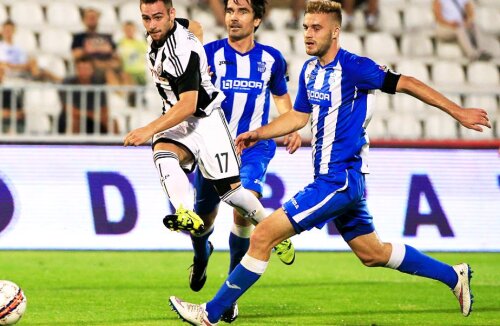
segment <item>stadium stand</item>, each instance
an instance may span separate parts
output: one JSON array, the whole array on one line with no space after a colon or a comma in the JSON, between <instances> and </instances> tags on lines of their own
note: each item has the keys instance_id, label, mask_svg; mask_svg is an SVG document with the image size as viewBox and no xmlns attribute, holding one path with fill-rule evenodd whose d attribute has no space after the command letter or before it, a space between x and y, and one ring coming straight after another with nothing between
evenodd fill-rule
<instances>
[{"instance_id":1,"label":"stadium stand","mask_svg":"<svg viewBox=\"0 0 500 326\"><path fill-rule=\"evenodd\" d=\"M135 22L137 26L142 26L142 21L140 15L138 15L138 9L137 2L132 2L128 1L122 3L117 6L118 14L119 19L121 23L125 23L126 21L130 21Z\"/></svg>"},{"instance_id":2,"label":"stadium stand","mask_svg":"<svg viewBox=\"0 0 500 326\"><path fill-rule=\"evenodd\" d=\"M38 66L42 69L49 71L56 77L61 80L67 76L67 70L66 65L63 57L56 54L52 54L42 53L37 56L36 59Z\"/></svg>"},{"instance_id":3,"label":"stadium stand","mask_svg":"<svg viewBox=\"0 0 500 326\"><path fill-rule=\"evenodd\" d=\"M293 54L292 45L287 35L283 36L282 32L273 30L274 31L265 31L265 33L261 33L258 37L258 42L268 45L272 44L276 48L282 53L285 58ZM276 40L280 40L278 39L283 39L277 43Z\"/></svg>"},{"instance_id":4,"label":"stadium stand","mask_svg":"<svg viewBox=\"0 0 500 326\"><path fill-rule=\"evenodd\" d=\"M500 138L499 122L500 112L499 100L500 94L500 0L476 0L477 20L487 40L488 50L494 57L486 62L471 62L465 59L457 44L437 41L434 35L434 23L431 0L380 0L379 32L370 33L366 28L362 11L356 11L353 32L341 33L341 46L350 51L371 57L382 65L387 65L399 72L412 75L433 86L462 105L487 108L495 128L482 133L476 133L460 128L443 113L432 110L419 102L402 95L394 97L378 92L374 100L376 110L368 130L372 139L427 139L446 140L475 139L484 140ZM134 21L142 35L142 24L137 2L132 0L87 1L81 0L31 0L27 1L5 0L0 3L0 24L10 18L18 26L14 40L31 55L36 55L39 67L49 70L60 79L73 74L73 64L70 49L72 34L82 30L81 10L90 6L101 12L100 31L112 34L116 42L119 38L122 24L127 21ZM22 87L24 91L26 118L26 127L23 133L16 135L8 135L8 140L24 139L44 136L64 139L65 135L56 135L57 128L54 124L61 109L58 99L58 85L31 80L24 82L6 80L2 87ZM296 91L298 77L302 64L309 57L305 53L301 30L287 29L285 24L292 15L290 6L276 4L268 17L274 24L275 30L258 29L257 36L262 43L273 45L282 51L288 63L292 100ZM133 103L117 96L114 88L108 88L112 116L117 120L121 134L141 125L160 113L161 102L151 81L144 87L126 87L136 95ZM204 28L204 41L209 42L220 38L225 32L218 26L211 12L202 9L190 0L174 0L178 16L198 20ZM104 141L121 141L121 135L101 136ZM310 137L310 131L304 129L303 136ZM277 111L270 114L277 117Z\"/></svg>"},{"instance_id":5,"label":"stadium stand","mask_svg":"<svg viewBox=\"0 0 500 326\"><path fill-rule=\"evenodd\" d=\"M406 75L410 75L417 78L425 83L429 83L430 81L429 70L427 66L424 62L414 59L401 59L396 66L396 70L401 73Z\"/></svg>"},{"instance_id":6,"label":"stadium stand","mask_svg":"<svg viewBox=\"0 0 500 326\"><path fill-rule=\"evenodd\" d=\"M436 56L442 59L450 59L456 61L460 61L463 56L462 52L458 44L454 43L446 42L442 42L438 41L436 45Z\"/></svg>"},{"instance_id":7,"label":"stadium stand","mask_svg":"<svg viewBox=\"0 0 500 326\"><path fill-rule=\"evenodd\" d=\"M420 3L418 4L408 5L404 7L403 14L403 28L406 33L417 32L423 32L431 34L434 24L434 20L431 9L431 4L426 4Z\"/></svg>"},{"instance_id":8,"label":"stadium stand","mask_svg":"<svg viewBox=\"0 0 500 326\"><path fill-rule=\"evenodd\" d=\"M410 34L405 34L401 36L401 53L403 57L410 58L418 58L419 61L432 61L435 55L434 52L434 46L431 37L426 34L422 33L412 33Z\"/></svg>"},{"instance_id":9,"label":"stadium stand","mask_svg":"<svg viewBox=\"0 0 500 326\"><path fill-rule=\"evenodd\" d=\"M379 27L384 31L388 32L394 35L398 35L401 31L403 27L402 25L400 12L397 8L393 7L385 7L380 13L379 23Z\"/></svg>"},{"instance_id":10,"label":"stadium stand","mask_svg":"<svg viewBox=\"0 0 500 326\"><path fill-rule=\"evenodd\" d=\"M10 7L10 17L15 24L20 27L29 29L33 31L39 31L43 29L45 25L45 20L43 11L42 6L38 3L34 1L18 1L13 3Z\"/></svg>"},{"instance_id":11,"label":"stadium stand","mask_svg":"<svg viewBox=\"0 0 500 326\"><path fill-rule=\"evenodd\" d=\"M361 38L356 34L347 32L342 34L342 47L354 53L363 54L364 54L363 44L362 43Z\"/></svg>"},{"instance_id":12,"label":"stadium stand","mask_svg":"<svg viewBox=\"0 0 500 326\"><path fill-rule=\"evenodd\" d=\"M46 27L39 35L39 49L42 53L55 55L65 60L69 60L71 57L71 53L67 50L71 48L72 40L72 34L63 28Z\"/></svg>"},{"instance_id":13,"label":"stadium stand","mask_svg":"<svg viewBox=\"0 0 500 326\"><path fill-rule=\"evenodd\" d=\"M394 37L390 34L386 32L376 32L374 33L368 33L365 38L364 45L366 55L376 61L382 63L393 63L399 60L399 51L397 43Z\"/></svg>"},{"instance_id":14,"label":"stadium stand","mask_svg":"<svg viewBox=\"0 0 500 326\"><path fill-rule=\"evenodd\" d=\"M16 27L16 31L13 37L15 44L19 46L31 55L36 53L39 48L37 38L35 33L31 30L24 27L18 26L20 27Z\"/></svg>"},{"instance_id":15,"label":"stadium stand","mask_svg":"<svg viewBox=\"0 0 500 326\"><path fill-rule=\"evenodd\" d=\"M6 21L8 17L8 15L6 7L1 3L0 4L0 23Z\"/></svg>"},{"instance_id":16,"label":"stadium stand","mask_svg":"<svg viewBox=\"0 0 500 326\"><path fill-rule=\"evenodd\" d=\"M65 31L74 33L83 30L83 25L81 22L80 10L76 3L68 1L53 1L48 3L46 7L46 11L47 25L52 27L58 29Z\"/></svg>"}]
</instances>

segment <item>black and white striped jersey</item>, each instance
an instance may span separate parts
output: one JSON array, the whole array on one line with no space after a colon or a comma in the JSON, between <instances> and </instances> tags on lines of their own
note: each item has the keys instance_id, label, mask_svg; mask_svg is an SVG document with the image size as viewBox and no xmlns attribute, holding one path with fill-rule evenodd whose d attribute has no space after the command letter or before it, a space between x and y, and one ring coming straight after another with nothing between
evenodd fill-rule
<instances>
[{"instance_id":1,"label":"black and white striped jersey","mask_svg":"<svg viewBox=\"0 0 500 326\"><path fill-rule=\"evenodd\" d=\"M198 96L196 116L202 116L209 115L213 107L209 105L220 91L212 84L208 71L207 59L202 43L188 29L181 24L187 21L176 19L173 28L168 33L164 44L157 44L148 36L148 44L149 46L147 56L148 66L164 103L163 112L164 113L178 102L180 94L187 91L198 90Z\"/></svg>"}]
</instances>

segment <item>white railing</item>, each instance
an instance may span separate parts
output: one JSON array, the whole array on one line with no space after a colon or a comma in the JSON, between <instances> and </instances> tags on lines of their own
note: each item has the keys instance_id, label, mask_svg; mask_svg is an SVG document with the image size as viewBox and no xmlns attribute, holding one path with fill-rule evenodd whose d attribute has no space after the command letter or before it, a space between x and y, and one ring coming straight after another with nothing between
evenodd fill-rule
<instances>
[{"instance_id":1,"label":"white railing","mask_svg":"<svg viewBox=\"0 0 500 326\"><path fill-rule=\"evenodd\" d=\"M125 134L131 130L145 125L162 114L162 101L154 86L87 86L44 84L31 84L11 86L0 86L0 101L3 105L3 120L0 126L0 142L101 143L121 143ZM500 138L500 122L499 89L475 88L469 87L443 88L436 87L456 102L465 106L482 107L488 110L493 127L484 133L470 132L459 126L448 116L433 108L429 108L407 95L401 94L394 96L377 93L375 114L368 128L371 139L479 139L484 140ZM79 104L81 116L93 115L94 124L87 124L85 119L78 120L71 112L72 103ZM307 143L311 136L308 125L300 132ZM276 108L272 104L271 119L277 116ZM291 96L293 100L297 91L290 85ZM65 125L60 124L62 116L66 117ZM23 113L25 117L18 122L16 116L22 117Z\"/></svg>"},{"instance_id":2,"label":"white railing","mask_svg":"<svg viewBox=\"0 0 500 326\"><path fill-rule=\"evenodd\" d=\"M19 142L28 141L56 142L94 142L98 143L121 142L124 135L132 129L143 125L162 114L162 102L160 97L152 86L121 86L83 85L27 84L29 85L0 87L0 101L3 105L3 120L0 126L0 140L5 141Z\"/></svg>"}]
</instances>

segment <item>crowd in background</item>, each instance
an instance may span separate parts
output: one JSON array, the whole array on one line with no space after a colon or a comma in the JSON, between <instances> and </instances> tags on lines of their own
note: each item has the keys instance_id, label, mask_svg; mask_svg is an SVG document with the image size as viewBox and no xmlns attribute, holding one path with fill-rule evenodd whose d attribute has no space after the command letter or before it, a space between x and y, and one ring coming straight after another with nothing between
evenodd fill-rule
<instances>
[{"instance_id":1,"label":"crowd in background","mask_svg":"<svg viewBox=\"0 0 500 326\"><path fill-rule=\"evenodd\" d=\"M1 23L0 58L0 83L4 85L0 94L0 101L2 105L2 126L1 133L8 134L24 133L26 114L23 109L23 88L8 89L11 80L18 81L13 85L23 85L23 80L67 85L74 87L102 85L115 86L148 86L145 55L147 47L137 8L138 20L121 22L121 26L116 26L121 32L114 35L102 32L100 28L101 11L96 6L83 6L79 7L84 30L73 34L66 66L70 72L66 77L55 74L50 67L41 67L37 61L37 57L30 54L15 40L17 24L8 17ZM434 36L436 41L455 42L460 46L464 57L471 62L478 60L485 61L495 59L492 53L488 52L488 45L477 23L476 4L471 0L435 0L424 2L431 5L428 9L433 15L435 22ZM123 133L127 131L115 121L111 121L109 93L96 88L59 90L59 97L62 109L57 119L57 129L59 133ZM343 26L345 32L363 34L374 33L384 30L380 15L385 9L378 0L342 0L342 4L345 12ZM284 25L288 33L301 34L301 19L305 1L299 0L291 0L287 2L289 14ZM217 27L222 28L224 20L224 12L223 3L219 0L205 0L189 4L200 10L211 12ZM132 106L140 100L133 94L113 89L111 96L123 99L123 103ZM271 8L266 15L260 35L277 29L271 17L274 11L282 8ZM356 19L360 13L364 19L364 30L357 30ZM495 35L498 41L500 35Z\"/></svg>"}]
</instances>

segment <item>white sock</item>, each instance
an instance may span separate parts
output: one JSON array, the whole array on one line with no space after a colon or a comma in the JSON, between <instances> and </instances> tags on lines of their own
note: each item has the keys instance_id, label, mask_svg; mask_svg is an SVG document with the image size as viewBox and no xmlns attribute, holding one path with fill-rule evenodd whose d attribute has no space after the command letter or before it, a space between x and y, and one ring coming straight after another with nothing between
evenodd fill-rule
<instances>
[{"instance_id":1,"label":"white sock","mask_svg":"<svg viewBox=\"0 0 500 326\"><path fill-rule=\"evenodd\" d=\"M406 248L404 244L398 243L391 243L392 247L392 251L389 260L385 266L386 267L394 269L398 269L398 268L401 264L405 256L406 250Z\"/></svg>"},{"instance_id":2,"label":"white sock","mask_svg":"<svg viewBox=\"0 0 500 326\"><path fill-rule=\"evenodd\" d=\"M220 199L234 208L246 219L250 220L253 224L257 224L261 221L266 217L266 213L264 208L258 199L254 196L252 192L244 188L240 184L240 186L228 192Z\"/></svg>"},{"instance_id":3,"label":"white sock","mask_svg":"<svg viewBox=\"0 0 500 326\"><path fill-rule=\"evenodd\" d=\"M231 228L231 232L235 235L241 238L250 238L250 236L254 228L254 226L253 225L245 226L241 226L233 223Z\"/></svg>"},{"instance_id":4,"label":"white sock","mask_svg":"<svg viewBox=\"0 0 500 326\"><path fill-rule=\"evenodd\" d=\"M192 194L189 181L185 173L180 166L177 155L169 151L154 151L154 162L159 174L161 184L165 192L173 205L177 210L181 204L185 209L194 210L194 198Z\"/></svg>"},{"instance_id":5,"label":"white sock","mask_svg":"<svg viewBox=\"0 0 500 326\"><path fill-rule=\"evenodd\" d=\"M256 274L261 275L264 273L267 268L268 264L268 261L262 261L252 257L247 254L245 254L240 263L240 264L248 270Z\"/></svg>"}]
</instances>

